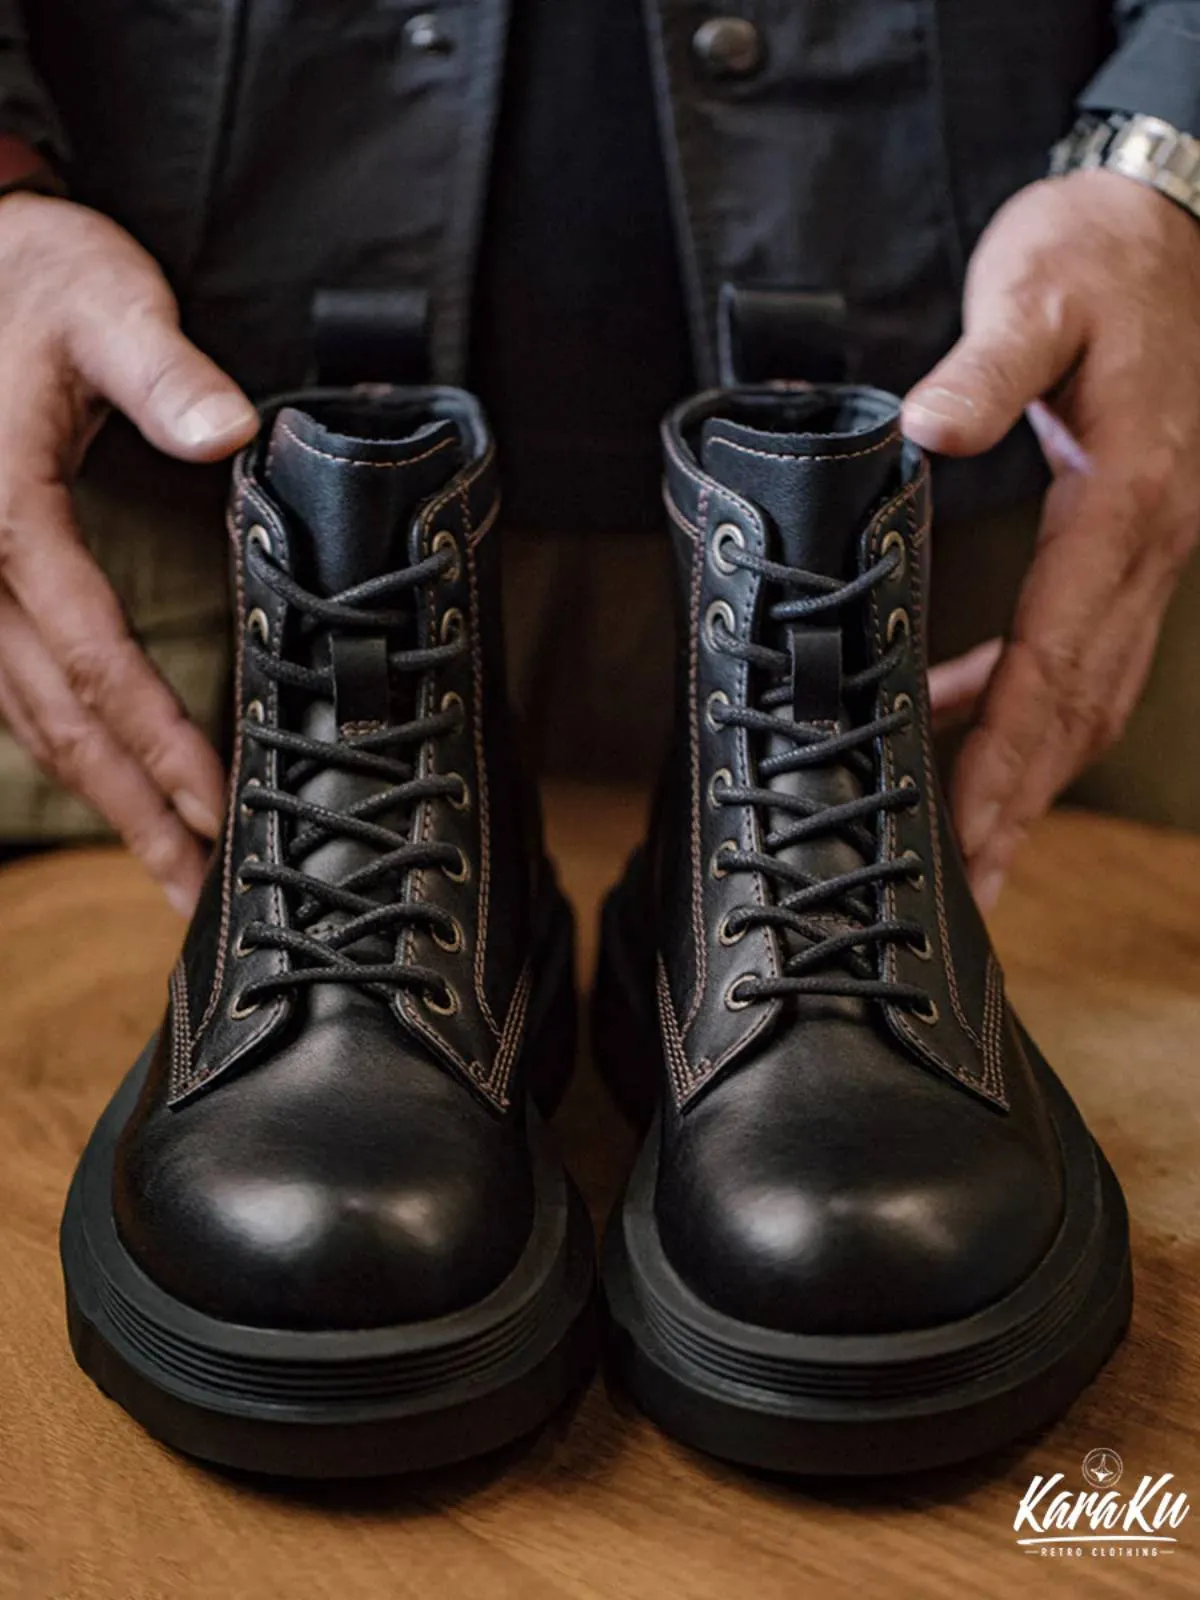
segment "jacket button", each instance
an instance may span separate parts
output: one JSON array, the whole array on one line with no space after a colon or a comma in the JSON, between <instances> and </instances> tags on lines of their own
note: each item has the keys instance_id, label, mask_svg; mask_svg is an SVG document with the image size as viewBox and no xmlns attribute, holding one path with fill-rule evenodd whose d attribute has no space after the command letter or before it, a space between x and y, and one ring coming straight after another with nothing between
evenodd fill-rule
<instances>
[{"instance_id":1,"label":"jacket button","mask_svg":"<svg viewBox=\"0 0 1200 1600\"><path fill-rule=\"evenodd\" d=\"M764 52L762 38L756 26L747 19L734 17L710 18L700 25L693 36L693 50L705 69L714 77L744 77L753 73L761 64Z\"/></svg>"},{"instance_id":2,"label":"jacket button","mask_svg":"<svg viewBox=\"0 0 1200 1600\"><path fill-rule=\"evenodd\" d=\"M405 25L405 33L411 46L422 53L447 54L453 50L453 41L435 13L421 13L411 17Z\"/></svg>"}]
</instances>

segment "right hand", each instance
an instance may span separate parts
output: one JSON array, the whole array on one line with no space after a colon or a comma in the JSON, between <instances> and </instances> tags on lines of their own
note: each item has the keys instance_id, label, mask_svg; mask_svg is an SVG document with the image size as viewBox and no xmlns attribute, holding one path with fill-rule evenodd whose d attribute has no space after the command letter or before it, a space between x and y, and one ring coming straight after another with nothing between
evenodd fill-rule
<instances>
[{"instance_id":1,"label":"right hand","mask_svg":"<svg viewBox=\"0 0 1200 1600\"><path fill-rule=\"evenodd\" d=\"M45 771L89 802L109 821L183 915L193 908L203 876L206 853L198 837L215 838L223 803L223 776L217 756L128 631L119 601L80 538L73 511L71 482L109 404L124 412L153 446L184 461L214 461L231 453L255 435L257 414L235 383L180 333L175 299L154 260L121 228L96 212L64 200L17 192L0 198L0 716Z\"/></svg>"}]
</instances>

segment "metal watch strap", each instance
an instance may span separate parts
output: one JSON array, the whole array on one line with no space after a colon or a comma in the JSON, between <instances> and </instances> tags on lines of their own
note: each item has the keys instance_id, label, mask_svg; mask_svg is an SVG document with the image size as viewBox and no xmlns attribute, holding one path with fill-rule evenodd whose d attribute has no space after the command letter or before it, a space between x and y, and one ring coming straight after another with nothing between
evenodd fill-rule
<instances>
[{"instance_id":1,"label":"metal watch strap","mask_svg":"<svg viewBox=\"0 0 1200 1600\"><path fill-rule=\"evenodd\" d=\"M1083 113L1067 136L1052 149L1050 175L1059 176L1075 170L1100 169L1116 171L1164 194L1200 220L1200 139L1183 132L1160 119L1139 114L1115 112L1103 117L1093 113Z\"/></svg>"}]
</instances>

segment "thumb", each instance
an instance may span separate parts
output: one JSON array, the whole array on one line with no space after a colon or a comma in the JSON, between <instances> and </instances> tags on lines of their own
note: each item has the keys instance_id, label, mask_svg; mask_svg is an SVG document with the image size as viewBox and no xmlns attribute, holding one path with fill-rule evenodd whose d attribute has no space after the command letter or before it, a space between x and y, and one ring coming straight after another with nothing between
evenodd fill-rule
<instances>
[{"instance_id":1,"label":"thumb","mask_svg":"<svg viewBox=\"0 0 1200 1600\"><path fill-rule=\"evenodd\" d=\"M238 385L181 333L174 301L166 296L135 314L109 320L93 319L72 350L80 372L89 384L129 418L152 445L170 455L193 461L219 460L250 440L258 428L258 414Z\"/></svg>"},{"instance_id":2,"label":"thumb","mask_svg":"<svg viewBox=\"0 0 1200 1600\"><path fill-rule=\"evenodd\" d=\"M1050 390L1069 370L1082 349L1083 336L1062 313L1062 305L1003 286L980 285L969 288L965 312L966 331L942 361L906 395L902 416L903 432L916 443L935 453L970 457L998 444L1018 421L1027 405Z\"/></svg>"}]
</instances>

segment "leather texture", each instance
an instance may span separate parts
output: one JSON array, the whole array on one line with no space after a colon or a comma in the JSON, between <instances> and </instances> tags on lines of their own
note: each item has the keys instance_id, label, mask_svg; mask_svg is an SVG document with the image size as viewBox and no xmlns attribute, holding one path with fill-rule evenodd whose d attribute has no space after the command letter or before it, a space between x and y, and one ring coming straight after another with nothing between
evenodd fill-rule
<instances>
[{"instance_id":1,"label":"leather texture","mask_svg":"<svg viewBox=\"0 0 1200 1600\"><path fill-rule=\"evenodd\" d=\"M655 987L665 1077L656 1221L668 1259L709 1304L746 1322L805 1333L869 1334L931 1326L971 1314L1022 1282L1050 1245L1063 1211L1063 1182L1054 1131L1004 998L1002 975L967 887L932 760L924 643L930 514L927 466L898 433L898 401L875 390L774 386L707 392L679 408L665 422L668 509L673 527L681 618L675 747L665 770L648 845L619 891L622 964ZM874 960L868 983L842 979L835 959L820 978L790 982L816 940L855 934L845 896L818 905L803 936L777 911L781 869L808 884L862 871L875 922L904 929L863 947ZM796 742L737 715L761 707L767 658L746 659L765 649L806 677L775 695L775 719L817 702L800 738L850 739L865 717L881 722L864 765L843 754L789 766ZM778 566L814 575L821 592L858 584L850 599L808 620L779 620ZM784 868L727 870L721 852L779 863ZM756 790L785 802L733 803L722 791ZM823 827L820 811L843 806L839 825Z\"/></svg>"},{"instance_id":2,"label":"leather texture","mask_svg":"<svg viewBox=\"0 0 1200 1600\"><path fill-rule=\"evenodd\" d=\"M311 391L272 406L258 441L238 459L229 516L239 639L236 693L240 716L224 831L170 987L168 1010L146 1087L118 1147L113 1204L124 1245L159 1285L189 1304L232 1321L292 1328L377 1326L432 1318L477 1302L509 1273L528 1240L535 1204L525 1117L527 1024L562 934L556 888L542 856L537 808L513 759L503 673L494 451L478 404L459 390ZM425 978L371 983L295 980L310 959L296 940L335 936L349 910L303 911L305 881L339 886L372 869L395 836L417 862L365 892L383 916L336 957ZM431 731L412 751L412 789L353 765L354 753L422 718ZM337 621L357 589L409 569L427 574L383 610L367 595L362 627ZM298 777L287 738L350 748L349 768L301 757ZM308 627L293 588L336 603L332 621ZM291 680L320 668L321 691L298 693ZM397 900L409 920L387 921Z\"/></svg>"}]
</instances>

